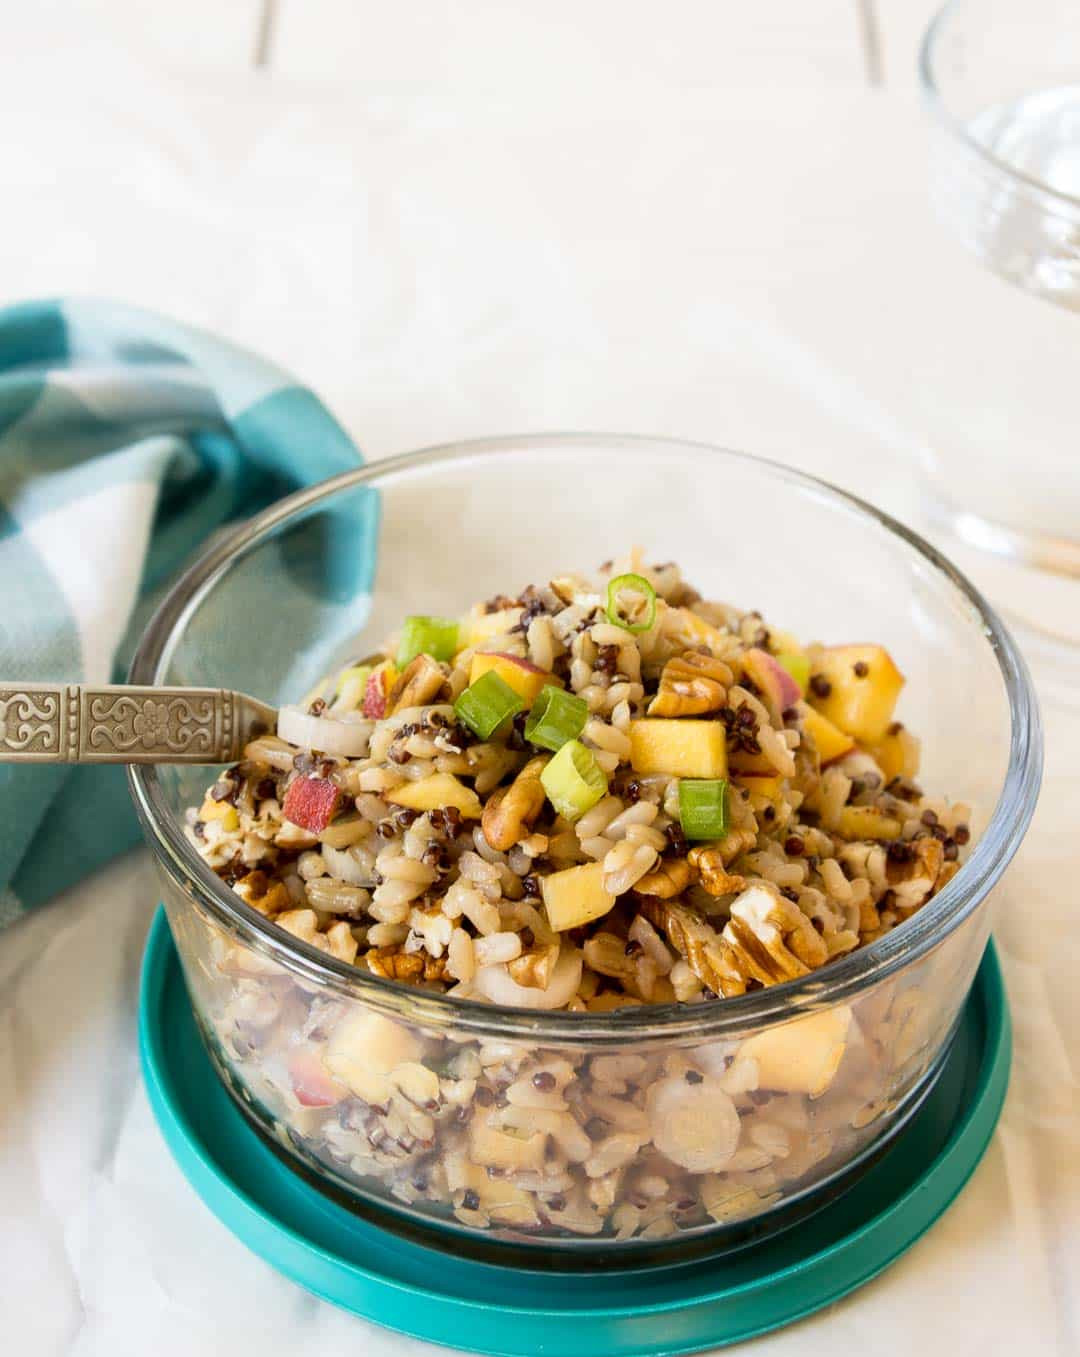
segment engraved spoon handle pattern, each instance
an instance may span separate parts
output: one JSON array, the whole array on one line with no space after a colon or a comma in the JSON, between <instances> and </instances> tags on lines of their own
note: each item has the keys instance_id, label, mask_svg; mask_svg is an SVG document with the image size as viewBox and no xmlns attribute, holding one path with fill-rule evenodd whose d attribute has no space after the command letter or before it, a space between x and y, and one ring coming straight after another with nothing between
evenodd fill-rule
<instances>
[{"instance_id":1,"label":"engraved spoon handle pattern","mask_svg":"<svg viewBox=\"0 0 1080 1357\"><path fill-rule=\"evenodd\" d=\"M0 762L75 763L167 763L213 764L237 761L245 744L260 733L274 730L278 713L271 707L237 691L217 689L58 684L0 680Z\"/></svg>"}]
</instances>

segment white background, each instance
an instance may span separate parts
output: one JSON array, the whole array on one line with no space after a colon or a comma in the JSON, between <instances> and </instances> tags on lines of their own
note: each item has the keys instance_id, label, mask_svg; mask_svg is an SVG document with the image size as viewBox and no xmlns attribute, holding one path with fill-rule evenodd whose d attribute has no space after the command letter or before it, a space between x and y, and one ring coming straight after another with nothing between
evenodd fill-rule
<instances>
[{"instance_id":1,"label":"white background","mask_svg":"<svg viewBox=\"0 0 1080 1357\"><path fill-rule=\"evenodd\" d=\"M878 0L885 85L869 86L853 0L673 0L460 1L282 0L269 71L251 67L258 7L249 0L190 0L168 7L131 0L11 1L0 10L0 299L79 293L134 301L216 329L291 368L321 393L371 457L460 436L553 428L624 429L707 439L795 462L901 510L915 504L910 458L922 434L914 412L920 346L959 254L932 221L924 200L924 139L914 75L915 46L930 9L922 0ZM138 956L156 895L147 860L139 853L0 938L0 1347L32 1357L263 1353L267 1357L353 1349L381 1356L423 1349L321 1305L275 1275L224 1232L187 1187L160 1142L138 1080L134 1022ZM971 1186L950 1213L888 1274L829 1312L749 1346L761 1354L1026 1354L1071 1357L1080 1349L1080 1194L1075 811L1069 809L1080 721L1051 703L1048 779L1038 817L1001 904L998 929L1017 1031L1015 1076L1001 1127Z\"/></svg>"}]
</instances>

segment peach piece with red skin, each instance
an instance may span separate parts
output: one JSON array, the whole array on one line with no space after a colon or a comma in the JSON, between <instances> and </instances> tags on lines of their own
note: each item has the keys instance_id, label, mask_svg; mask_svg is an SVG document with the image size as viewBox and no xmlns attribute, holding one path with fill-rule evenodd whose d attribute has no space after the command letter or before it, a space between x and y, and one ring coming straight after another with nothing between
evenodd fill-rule
<instances>
[{"instance_id":1,"label":"peach piece with red skin","mask_svg":"<svg viewBox=\"0 0 1080 1357\"><path fill-rule=\"evenodd\" d=\"M743 657L743 668L769 697L781 712L801 700L802 693L798 683L773 655L759 648L751 648Z\"/></svg>"},{"instance_id":2,"label":"peach piece with red skin","mask_svg":"<svg viewBox=\"0 0 1080 1357\"><path fill-rule=\"evenodd\" d=\"M531 705L544 687L551 685L562 686L562 681L554 675L544 670L525 658L500 652L477 651L473 657L470 670L470 684L474 683L486 673L492 670L518 694L527 706Z\"/></svg>"},{"instance_id":3,"label":"peach piece with red skin","mask_svg":"<svg viewBox=\"0 0 1080 1357\"><path fill-rule=\"evenodd\" d=\"M296 778L289 786L282 809L283 817L290 822L317 835L326 829L340 806L342 790L330 779L301 776Z\"/></svg>"},{"instance_id":4,"label":"peach piece with red skin","mask_svg":"<svg viewBox=\"0 0 1080 1357\"><path fill-rule=\"evenodd\" d=\"M303 1107L327 1107L335 1105L348 1095L348 1090L329 1075L316 1052L306 1047L298 1047L289 1055L288 1068L293 1093Z\"/></svg>"},{"instance_id":5,"label":"peach piece with red skin","mask_svg":"<svg viewBox=\"0 0 1080 1357\"><path fill-rule=\"evenodd\" d=\"M386 716L393 676L389 669L380 666L369 675L365 687L362 708L363 715L369 719L379 720Z\"/></svg>"}]
</instances>

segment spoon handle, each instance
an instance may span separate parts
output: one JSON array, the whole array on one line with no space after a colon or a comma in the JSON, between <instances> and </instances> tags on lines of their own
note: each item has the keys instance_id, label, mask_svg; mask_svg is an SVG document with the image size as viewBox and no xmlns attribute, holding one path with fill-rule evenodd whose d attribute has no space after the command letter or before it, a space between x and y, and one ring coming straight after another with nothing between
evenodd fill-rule
<instances>
[{"instance_id":1,"label":"spoon handle","mask_svg":"<svg viewBox=\"0 0 1080 1357\"><path fill-rule=\"evenodd\" d=\"M64 684L0 680L0 762L213 764L237 761L246 742L276 726L276 710L240 692L221 689Z\"/></svg>"}]
</instances>

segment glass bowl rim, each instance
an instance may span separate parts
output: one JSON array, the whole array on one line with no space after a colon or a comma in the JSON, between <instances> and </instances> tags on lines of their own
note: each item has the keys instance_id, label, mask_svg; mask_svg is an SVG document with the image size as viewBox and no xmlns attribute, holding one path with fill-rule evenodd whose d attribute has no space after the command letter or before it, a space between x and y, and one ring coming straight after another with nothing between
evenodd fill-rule
<instances>
[{"instance_id":1,"label":"glass bowl rim","mask_svg":"<svg viewBox=\"0 0 1080 1357\"><path fill-rule=\"evenodd\" d=\"M1070 217L1080 212L1080 198L1057 188L1018 168L995 154L971 134L963 120L952 112L935 73L937 50L945 31L958 9L971 0L948 0L930 21L921 40L917 62L921 96L925 108L942 128L956 139L984 165L1050 203L1069 209Z\"/></svg>"},{"instance_id":2,"label":"glass bowl rim","mask_svg":"<svg viewBox=\"0 0 1080 1357\"><path fill-rule=\"evenodd\" d=\"M830 502L883 528L961 595L974 624L994 650L1010 707L1010 749L1005 781L991 817L964 866L927 905L901 927L803 977L720 1002L632 1006L604 1014L503 1008L411 987L359 971L276 928L216 876L188 842L180 822L165 803L156 768L152 764L128 766L129 786L141 824L158 860L184 894L194 896L228 932L291 971L410 1023L482 1034L490 1039L526 1038L565 1046L698 1038L724 1038L846 1000L927 954L978 908L1014 856L1035 810L1041 778L1043 752L1038 704L1026 663L1001 620L972 584L931 545L883 511L825 481L775 461L697 441L632 434L554 432L485 437L441 444L384 458L320 482L277 501L199 556L174 584L147 625L131 665L129 682L155 684L190 615L236 560L261 544L288 520L318 509L336 494L404 472L477 457L512 457L555 444L609 450L621 444L749 463L803 495Z\"/></svg>"}]
</instances>

